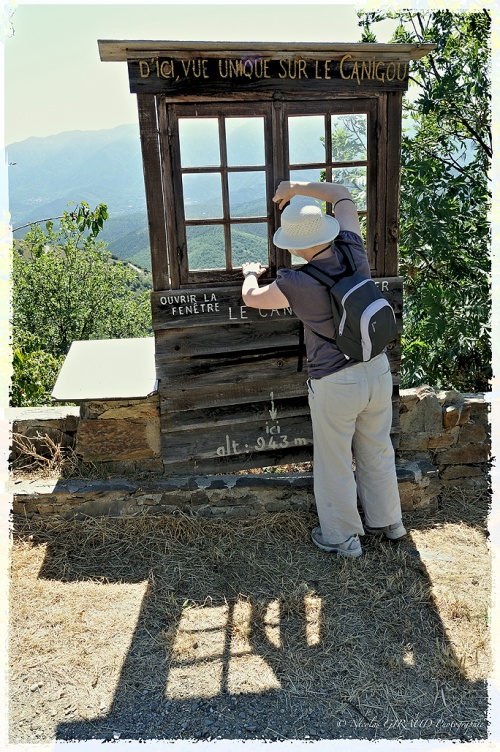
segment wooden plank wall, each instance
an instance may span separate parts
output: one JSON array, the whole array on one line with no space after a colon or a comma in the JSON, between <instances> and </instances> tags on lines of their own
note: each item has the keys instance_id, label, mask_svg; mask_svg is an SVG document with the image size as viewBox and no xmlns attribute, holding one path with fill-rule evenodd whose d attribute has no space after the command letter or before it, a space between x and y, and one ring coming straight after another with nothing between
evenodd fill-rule
<instances>
[{"instance_id":1,"label":"wooden plank wall","mask_svg":"<svg viewBox=\"0 0 500 752\"><path fill-rule=\"evenodd\" d=\"M156 342L156 364L161 402L162 453L166 472L170 474L213 474L304 461L312 458L312 431L307 401L306 370L298 373L298 321L290 309L263 311L244 307L239 287L169 290L152 293L153 324ZM398 390L400 359L399 337L388 350L394 384L393 441L398 443ZM401 329L402 297L402 279L396 277L377 280L382 291L393 306Z\"/></svg>"}]
</instances>

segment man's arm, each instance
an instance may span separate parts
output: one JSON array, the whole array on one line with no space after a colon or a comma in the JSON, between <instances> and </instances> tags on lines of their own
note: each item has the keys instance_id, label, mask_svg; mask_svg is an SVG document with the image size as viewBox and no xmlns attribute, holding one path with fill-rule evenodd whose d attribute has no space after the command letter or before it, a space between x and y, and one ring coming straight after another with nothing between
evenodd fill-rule
<instances>
[{"instance_id":1,"label":"man's arm","mask_svg":"<svg viewBox=\"0 0 500 752\"><path fill-rule=\"evenodd\" d=\"M247 263L242 266L244 278L242 289L242 297L244 302L248 307L266 309L278 309L287 308L291 305L285 295L281 292L275 282L265 286L259 287L258 279L267 269L259 263Z\"/></svg>"},{"instance_id":2,"label":"man's arm","mask_svg":"<svg viewBox=\"0 0 500 752\"><path fill-rule=\"evenodd\" d=\"M306 196L331 203L334 207L334 214L342 230L351 231L361 235L358 213L354 202L348 189L341 184L321 182L281 181L272 200L279 204L279 208L283 209L286 203L296 195Z\"/></svg>"}]
</instances>

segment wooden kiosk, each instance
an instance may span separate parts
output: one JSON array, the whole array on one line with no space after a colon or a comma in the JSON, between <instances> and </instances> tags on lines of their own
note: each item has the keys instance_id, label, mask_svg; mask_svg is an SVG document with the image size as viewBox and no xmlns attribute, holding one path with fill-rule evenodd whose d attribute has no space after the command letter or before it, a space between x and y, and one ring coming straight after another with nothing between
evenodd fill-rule
<instances>
[{"instance_id":1,"label":"wooden kiosk","mask_svg":"<svg viewBox=\"0 0 500 752\"><path fill-rule=\"evenodd\" d=\"M284 179L343 181L355 196L374 278L390 300L401 324L403 282L398 276L398 219L402 96L408 85L409 63L433 49L434 45L193 43L160 41L99 41L102 61L127 61L131 92L137 94L151 249L153 282L152 305L156 370L161 406L161 443L166 474L213 474L311 459L312 439L304 372L297 371L298 322L290 309L261 311L244 307L241 297L241 263L256 259L270 267L265 280L273 279L278 268L293 263L288 253L273 246L272 237L280 222L280 212L271 200L278 182ZM398 443L398 394L400 351L399 340L389 351L394 381L393 440Z\"/></svg>"}]
</instances>

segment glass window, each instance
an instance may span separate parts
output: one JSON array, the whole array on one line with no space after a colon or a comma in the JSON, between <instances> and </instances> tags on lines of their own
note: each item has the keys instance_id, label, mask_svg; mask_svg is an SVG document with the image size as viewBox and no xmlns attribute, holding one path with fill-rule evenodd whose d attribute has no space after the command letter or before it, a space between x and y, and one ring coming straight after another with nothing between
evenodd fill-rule
<instances>
[{"instance_id":1,"label":"glass window","mask_svg":"<svg viewBox=\"0 0 500 752\"><path fill-rule=\"evenodd\" d=\"M305 164L320 163L325 161L325 119L323 115L315 115L313 116L293 116L288 118L289 142L289 150L290 164Z\"/></svg>"},{"instance_id":2,"label":"glass window","mask_svg":"<svg viewBox=\"0 0 500 752\"><path fill-rule=\"evenodd\" d=\"M183 174L183 181L184 209L186 219L214 219L223 217L222 191L221 176L219 173L200 173L195 174Z\"/></svg>"},{"instance_id":3,"label":"glass window","mask_svg":"<svg viewBox=\"0 0 500 752\"><path fill-rule=\"evenodd\" d=\"M367 160L367 114L353 114L351 115L332 115L331 120L332 162L358 161L363 161Z\"/></svg>"},{"instance_id":4,"label":"glass window","mask_svg":"<svg viewBox=\"0 0 500 752\"><path fill-rule=\"evenodd\" d=\"M243 263L252 261L259 262L265 265L268 265L268 237L267 222L260 223L237 223L231 225L232 267L241 267Z\"/></svg>"},{"instance_id":5,"label":"glass window","mask_svg":"<svg viewBox=\"0 0 500 752\"><path fill-rule=\"evenodd\" d=\"M214 118L180 118L178 122L182 168L193 167L199 167L220 166L220 154L218 120Z\"/></svg>"},{"instance_id":6,"label":"glass window","mask_svg":"<svg viewBox=\"0 0 500 752\"><path fill-rule=\"evenodd\" d=\"M319 182L323 179L324 181L325 168L321 169L297 170L290 170L290 179L293 180L311 182Z\"/></svg>"},{"instance_id":7,"label":"glass window","mask_svg":"<svg viewBox=\"0 0 500 752\"><path fill-rule=\"evenodd\" d=\"M228 174L229 199L230 213L231 217L263 217L267 216L266 196L266 173L262 171L256 172L232 172Z\"/></svg>"},{"instance_id":8,"label":"glass window","mask_svg":"<svg viewBox=\"0 0 500 752\"><path fill-rule=\"evenodd\" d=\"M188 226L186 229L186 234L188 254L188 262L190 270L211 269L226 269L226 261L224 235L224 231L222 225L214 225L212 226L202 225L200 226Z\"/></svg>"},{"instance_id":9,"label":"glass window","mask_svg":"<svg viewBox=\"0 0 500 752\"><path fill-rule=\"evenodd\" d=\"M332 172L332 181L341 183L351 192L352 196L355 201L358 211L365 211L367 206L367 166L358 166L356 167L334 168Z\"/></svg>"},{"instance_id":10,"label":"glass window","mask_svg":"<svg viewBox=\"0 0 500 752\"><path fill-rule=\"evenodd\" d=\"M260 117L253 117L245 118L242 117L238 118L225 118L227 157L228 166L261 166L265 165L264 129L264 118Z\"/></svg>"},{"instance_id":11,"label":"glass window","mask_svg":"<svg viewBox=\"0 0 500 752\"><path fill-rule=\"evenodd\" d=\"M367 208L367 113L357 113L353 114L337 114L301 117L288 116L290 138L289 147L290 180L317 182L327 179L344 185L351 191L359 212L365 212ZM325 139L323 130L326 126L331 144L327 142L325 150ZM306 165L315 161L317 156L316 165L323 165L308 169ZM348 163L363 163L351 166ZM294 165L301 169L293 169Z\"/></svg>"},{"instance_id":12,"label":"glass window","mask_svg":"<svg viewBox=\"0 0 500 752\"><path fill-rule=\"evenodd\" d=\"M183 270L183 282L200 282L205 275L196 274L190 280L188 271L232 270L240 267L246 261L255 260L274 267L286 262L276 251L269 242L269 222L274 212L268 193L269 177L276 167L272 161L282 153L291 180L318 182L326 179L341 183L351 190L362 222L366 224L368 159L367 134L368 116L366 112L350 113L348 105L331 101L325 105L312 102L304 103L304 110L298 102L282 104L286 113L287 130L281 135L288 141L288 154L281 152L279 142L269 162L266 158L266 143L272 138L271 107L260 103L237 104L221 103L195 106L174 105L177 114L184 207L184 228L187 245L188 269Z\"/></svg>"},{"instance_id":13,"label":"glass window","mask_svg":"<svg viewBox=\"0 0 500 752\"><path fill-rule=\"evenodd\" d=\"M269 264L268 247L267 166L265 162L265 119L261 116L227 117L220 114L215 117L182 117L178 119L184 206L184 213L189 271L216 269L230 270L248 260L257 260L265 264ZM249 217L261 220L258 222L238 222Z\"/></svg>"}]
</instances>

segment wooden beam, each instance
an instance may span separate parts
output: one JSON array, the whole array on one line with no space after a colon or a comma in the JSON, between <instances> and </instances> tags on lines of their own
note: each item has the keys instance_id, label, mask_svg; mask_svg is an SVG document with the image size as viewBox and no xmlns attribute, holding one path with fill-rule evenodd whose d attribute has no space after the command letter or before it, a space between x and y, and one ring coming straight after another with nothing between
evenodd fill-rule
<instances>
[{"instance_id":1,"label":"wooden beam","mask_svg":"<svg viewBox=\"0 0 500 752\"><path fill-rule=\"evenodd\" d=\"M241 294L241 286L235 287L211 287L157 291L152 293L151 300L153 315L153 328L157 330L169 328L183 329L214 324L239 324L247 322L279 322L295 318L291 308L262 310L243 305ZM376 277L374 280L382 293L393 305L396 311L400 310L403 281L401 277Z\"/></svg>"},{"instance_id":2,"label":"wooden beam","mask_svg":"<svg viewBox=\"0 0 500 752\"><path fill-rule=\"evenodd\" d=\"M385 226L386 230L383 274L392 276L398 274L399 236L399 202L401 159L401 133L402 111L402 93L394 92L387 96L387 122L388 144L385 171L387 178L387 183L390 188L387 192L386 205L386 217Z\"/></svg>"},{"instance_id":3,"label":"wooden beam","mask_svg":"<svg viewBox=\"0 0 500 752\"><path fill-rule=\"evenodd\" d=\"M308 53L312 56L332 55L339 59L348 52L360 59L377 54L383 59L405 58L409 60L417 60L436 48L436 44L320 43L269 43L228 42L213 42L199 41L189 42L149 40L97 40L101 61L125 61L132 58L180 53L191 53L215 56L232 55L254 55L256 51L263 55L267 53L276 56L289 57L291 53Z\"/></svg>"},{"instance_id":4,"label":"wooden beam","mask_svg":"<svg viewBox=\"0 0 500 752\"><path fill-rule=\"evenodd\" d=\"M249 322L238 324L231 324L207 325L203 327L160 329L155 332L156 343L155 347L156 355L159 360L172 359L178 359L182 357L196 357L202 355L263 349L277 349L281 347L297 347L299 339L299 321L293 317L279 321L275 319L268 322Z\"/></svg>"},{"instance_id":5,"label":"wooden beam","mask_svg":"<svg viewBox=\"0 0 500 752\"><path fill-rule=\"evenodd\" d=\"M163 198L165 209L166 228L168 241L168 249L170 273L170 283L173 288L178 288L181 283L178 255L179 234L173 182L173 176L178 175L178 179L181 180L179 172L180 165L175 164L175 149L171 150L171 139L175 136L172 133L168 115L168 109L163 98L159 97L157 101L158 120L160 136L161 169L164 189Z\"/></svg>"},{"instance_id":6,"label":"wooden beam","mask_svg":"<svg viewBox=\"0 0 500 752\"><path fill-rule=\"evenodd\" d=\"M164 207L157 120L155 98L150 96L138 95L137 100L144 176L147 208L153 283L153 290L164 290L170 287L168 268L167 245Z\"/></svg>"}]
</instances>

